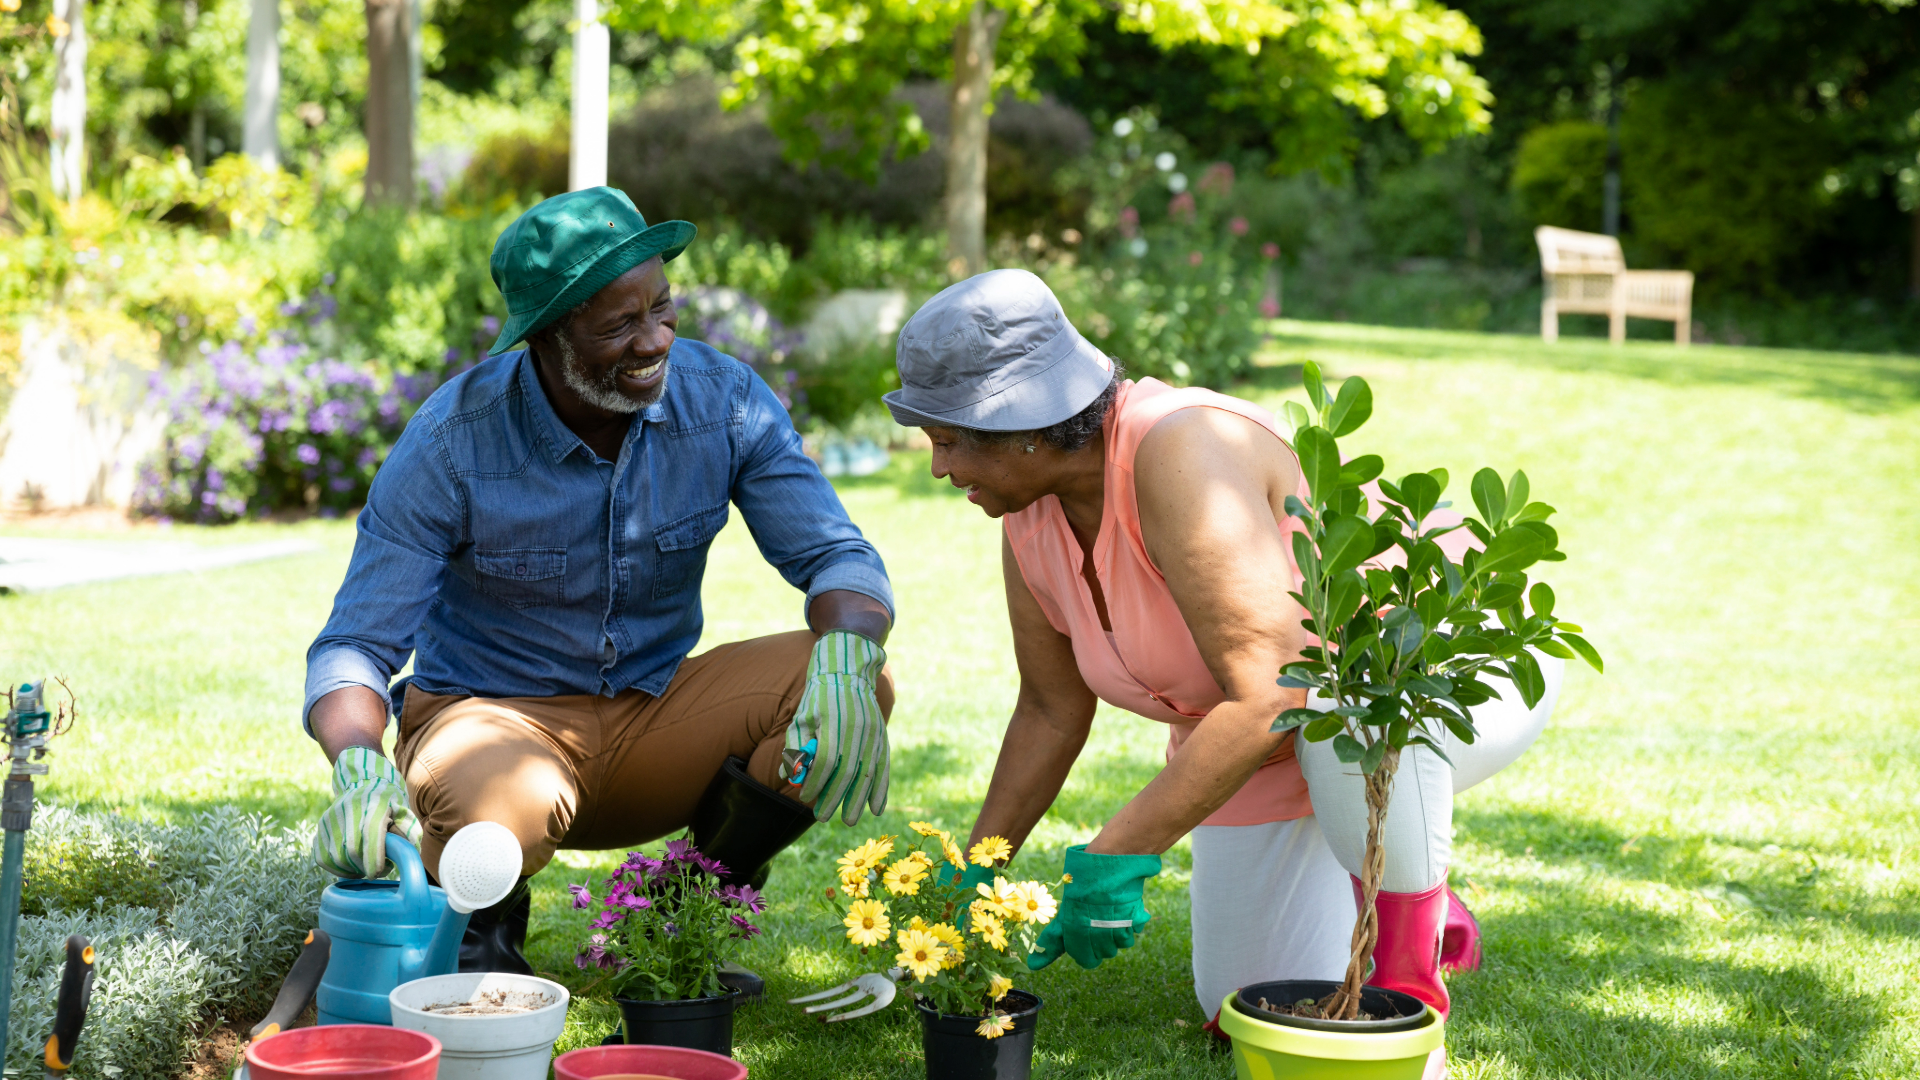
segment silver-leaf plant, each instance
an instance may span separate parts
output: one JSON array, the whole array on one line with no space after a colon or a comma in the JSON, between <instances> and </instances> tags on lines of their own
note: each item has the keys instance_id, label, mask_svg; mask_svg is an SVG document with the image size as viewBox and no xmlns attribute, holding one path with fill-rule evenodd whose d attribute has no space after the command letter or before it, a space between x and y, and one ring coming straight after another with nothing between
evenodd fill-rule
<instances>
[{"instance_id":1,"label":"silver-leaf plant","mask_svg":"<svg viewBox=\"0 0 1920 1080\"><path fill-rule=\"evenodd\" d=\"M1384 472L1382 458L1370 454L1343 461L1337 440L1357 430L1372 413L1372 391L1361 377L1348 378L1330 395L1316 363L1307 363L1303 379L1314 413L1293 402L1285 406L1310 499L1288 496L1285 509L1303 525L1291 542L1304 581L1292 595L1308 613L1301 624L1319 640L1281 670L1280 685L1316 692L1333 703L1330 711L1293 707L1275 719L1274 732L1294 730L1311 743L1332 740L1336 757L1364 773L1368 828L1362 863L1363 900L1351 942L1350 961L1341 987L1317 1004L1326 1019L1355 1019L1379 931L1375 903L1385 865L1381 834L1402 752L1420 746L1446 760L1446 732L1468 745L1477 739L1470 709L1496 696L1485 678L1507 679L1530 709L1545 695L1545 680L1533 651L1603 667L1600 657L1574 624L1556 617L1554 593L1544 581L1530 584L1526 570L1537 563L1563 560L1548 504L1532 500L1524 471L1505 481L1490 467L1475 474L1469 487L1477 515L1447 526L1432 523L1450 479L1444 469L1410 473L1393 482L1379 479L1377 506L1361 488ZM1458 528L1470 530L1479 543L1456 563L1435 541ZM1367 564L1397 546L1404 564L1386 570Z\"/></svg>"}]
</instances>

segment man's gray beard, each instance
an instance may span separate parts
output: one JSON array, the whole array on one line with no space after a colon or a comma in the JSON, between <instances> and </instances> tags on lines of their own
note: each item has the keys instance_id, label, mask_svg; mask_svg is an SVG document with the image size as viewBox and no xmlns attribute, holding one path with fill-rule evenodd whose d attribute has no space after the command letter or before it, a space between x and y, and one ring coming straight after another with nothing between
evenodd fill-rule
<instances>
[{"instance_id":1,"label":"man's gray beard","mask_svg":"<svg viewBox=\"0 0 1920 1080\"><path fill-rule=\"evenodd\" d=\"M566 333L553 335L564 383L587 403L611 412L629 414L639 413L662 399L670 370L663 368L661 380L645 399L637 399L622 392L618 387L619 369L609 369L601 382L595 383L582 364Z\"/></svg>"}]
</instances>

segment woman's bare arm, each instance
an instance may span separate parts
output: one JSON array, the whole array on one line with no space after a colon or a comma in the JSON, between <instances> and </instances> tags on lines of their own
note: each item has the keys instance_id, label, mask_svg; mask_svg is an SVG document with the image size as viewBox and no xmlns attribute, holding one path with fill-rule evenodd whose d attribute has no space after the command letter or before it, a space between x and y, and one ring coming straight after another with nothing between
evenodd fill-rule
<instances>
[{"instance_id":1,"label":"woman's bare arm","mask_svg":"<svg viewBox=\"0 0 1920 1080\"><path fill-rule=\"evenodd\" d=\"M1226 802L1286 737L1268 730L1280 711L1304 704L1304 692L1275 685L1280 665L1297 657L1302 635L1276 512L1298 483L1297 464L1276 437L1250 420L1223 410L1197 407L1173 413L1148 432L1135 459L1135 481L1143 535L1149 554L1165 578L1202 656L1226 697L1194 729L1168 766L1109 822L1087 849L1096 853L1161 853Z\"/></svg>"},{"instance_id":2,"label":"woman's bare arm","mask_svg":"<svg viewBox=\"0 0 1920 1080\"><path fill-rule=\"evenodd\" d=\"M1017 852L1032 829L1055 800L1089 734L1097 700L1080 675L1069 638L1052 627L1022 577L1009 541L1003 535L1002 556L1007 601L1020 679L1019 695L1002 744L991 784L969 842L996 835L1006 838Z\"/></svg>"}]
</instances>

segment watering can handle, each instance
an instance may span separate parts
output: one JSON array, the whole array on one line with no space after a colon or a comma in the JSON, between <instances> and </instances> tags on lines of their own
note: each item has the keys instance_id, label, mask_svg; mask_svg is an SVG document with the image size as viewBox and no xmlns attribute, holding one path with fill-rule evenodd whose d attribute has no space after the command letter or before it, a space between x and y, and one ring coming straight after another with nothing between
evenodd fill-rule
<instances>
[{"instance_id":1,"label":"watering can handle","mask_svg":"<svg viewBox=\"0 0 1920 1080\"><path fill-rule=\"evenodd\" d=\"M417 849L412 842L396 833L390 833L384 838L388 857L399 871L400 894L403 903L408 909L423 908L432 903L424 865Z\"/></svg>"}]
</instances>

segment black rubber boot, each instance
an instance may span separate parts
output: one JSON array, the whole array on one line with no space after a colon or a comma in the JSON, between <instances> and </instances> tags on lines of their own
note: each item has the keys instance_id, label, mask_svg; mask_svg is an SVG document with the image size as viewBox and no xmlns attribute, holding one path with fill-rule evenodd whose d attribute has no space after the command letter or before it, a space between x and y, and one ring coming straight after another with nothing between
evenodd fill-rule
<instances>
[{"instance_id":1,"label":"black rubber boot","mask_svg":"<svg viewBox=\"0 0 1920 1080\"><path fill-rule=\"evenodd\" d=\"M535 971L523 955L531 911L531 892L527 878L522 877L503 900L490 907L472 912L460 947L458 969L462 973L496 972L532 976Z\"/></svg>"},{"instance_id":2,"label":"black rubber boot","mask_svg":"<svg viewBox=\"0 0 1920 1080\"><path fill-rule=\"evenodd\" d=\"M746 773L746 761L730 756L696 806L691 828L696 849L726 866L722 881L726 885L746 884L762 890L769 876L771 860L815 824L812 810L757 782ZM735 964L727 964L719 976L722 984L742 990L744 1001L757 1001L765 991L762 977Z\"/></svg>"}]
</instances>

